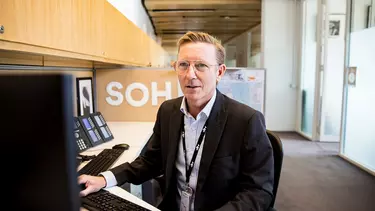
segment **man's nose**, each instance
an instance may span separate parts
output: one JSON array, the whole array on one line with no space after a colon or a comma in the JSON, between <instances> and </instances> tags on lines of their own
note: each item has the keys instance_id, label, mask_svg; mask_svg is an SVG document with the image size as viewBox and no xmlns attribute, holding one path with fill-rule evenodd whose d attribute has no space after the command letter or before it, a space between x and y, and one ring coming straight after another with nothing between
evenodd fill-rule
<instances>
[{"instance_id":1,"label":"man's nose","mask_svg":"<svg viewBox=\"0 0 375 211\"><path fill-rule=\"evenodd\" d=\"M189 65L188 70L187 68L187 73L186 73L188 78L191 79L196 78L196 73L194 67L194 65Z\"/></svg>"}]
</instances>

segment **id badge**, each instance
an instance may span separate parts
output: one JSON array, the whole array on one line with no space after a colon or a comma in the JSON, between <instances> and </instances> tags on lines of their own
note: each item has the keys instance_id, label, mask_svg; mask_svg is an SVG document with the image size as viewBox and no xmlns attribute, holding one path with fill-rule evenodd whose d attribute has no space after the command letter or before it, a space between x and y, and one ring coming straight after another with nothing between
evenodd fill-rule
<instances>
[{"instance_id":1,"label":"id badge","mask_svg":"<svg viewBox=\"0 0 375 211\"><path fill-rule=\"evenodd\" d=\"M193 190L192 192L192 188L190 188L190 187L186 185L184 189L181 194L181 200L180 207L180 211L190 211L190 206Z\"/></svg>"}]
</instances>

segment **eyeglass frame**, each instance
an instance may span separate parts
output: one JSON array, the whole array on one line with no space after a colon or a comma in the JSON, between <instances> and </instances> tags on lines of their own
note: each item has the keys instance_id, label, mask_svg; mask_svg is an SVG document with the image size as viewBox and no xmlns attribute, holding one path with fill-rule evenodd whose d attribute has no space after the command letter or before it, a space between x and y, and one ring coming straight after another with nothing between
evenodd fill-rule
<instances>
[{"instance_id":1,"label":"eyeglass frame","mask_svg":"<svg viewBox=\"0 0 375 211\"><path fill-rule=\"evenodd\" d=\"M182 60L180 61L174 61L172 64L173 67L176 72L179 72L186 73L190 67L192 62L194 62L194 69L193 67L195 73L196 72L204 72L206 71L201 71L196 67L196 63L199 62L200 62L208 67L208 71L209 69L209 67L214 66L220 66L223 64L216 64L214 65L208 64L205 62L201 60L187 61L189 60ZM180 62L185 62L189 64L189 66L185 69L187 70L180 70L175 66Z\"/></svg>"}]
</instances>

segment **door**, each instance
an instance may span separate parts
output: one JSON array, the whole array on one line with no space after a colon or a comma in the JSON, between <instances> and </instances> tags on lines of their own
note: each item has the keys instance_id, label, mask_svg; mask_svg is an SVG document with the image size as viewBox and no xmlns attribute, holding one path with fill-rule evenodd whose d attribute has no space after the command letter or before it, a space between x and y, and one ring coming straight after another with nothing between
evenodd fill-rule
<instances>
[{"instance_id":1,"label":"door","mask_svg":"<svg viewBox=\"0 0 375 211\"><path fill-rule=\"evenodd\" d=\"M322 52L323 38L322 34L323 12L323 7L322 0L303 0L301 7L302 20L301 27L302 42L301 45L301 69L299 93L299 117L297 123L297 131L302 135L311 140L319 140L320 102L321 78L322 56L323 50Z\"/></svg>"},{"instance_id":2,"label":"door","mask_svg":"<svg viewBox=\"0 0 375 211\"><path fill-rule=\"evenodd\" d=\"M374 84L375 76L375 23L374 16L370 11L374 12L375 2L371 0L351 0L348 13L350 17L348 29L348 35L346 41L346 68L344 84L342 123L340 155L352 161L361 167L375 174L375 128L374 124L375 118L375 82Z\"/></svg>"},{"instance_id":3,"label":"door","mask_svg":"<svg viewBox=\"0 0 375 211\"><path fill-rule=\"evenodd\" d=\"M320 123L319 141L326 142L340 142L341 115L342 113L341 106L342 108L343 79L345 66L345 43L346 21L346 17L347 11L346 2L342 2L339 6L337 2L342 0L337 0L335 1L331 0L326 2L325 8L323 14L324 19L323 22L324 29L323 50L322 58L324 63L323 67L322 76L321 96Z\"/></svg>"}]
</instances>

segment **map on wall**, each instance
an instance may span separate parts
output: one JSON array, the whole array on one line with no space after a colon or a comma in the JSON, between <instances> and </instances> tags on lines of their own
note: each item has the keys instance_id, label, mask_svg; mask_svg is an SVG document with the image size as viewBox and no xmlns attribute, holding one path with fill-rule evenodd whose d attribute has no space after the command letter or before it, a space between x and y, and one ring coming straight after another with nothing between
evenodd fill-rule
<instances>
[{"instance_id":1,"label":"map on wall","mask_svg":"<svg viewBox=\"0 0 375 211\"><path fill-rule=\"evenodd\" d=\"M227 96L251 107L259 111L264 114L264 105L265 83L265 69L252 69L232 68L228 68L225 74L222 78L218 85L218 90Z\"/></svg>"}]
</instances>

